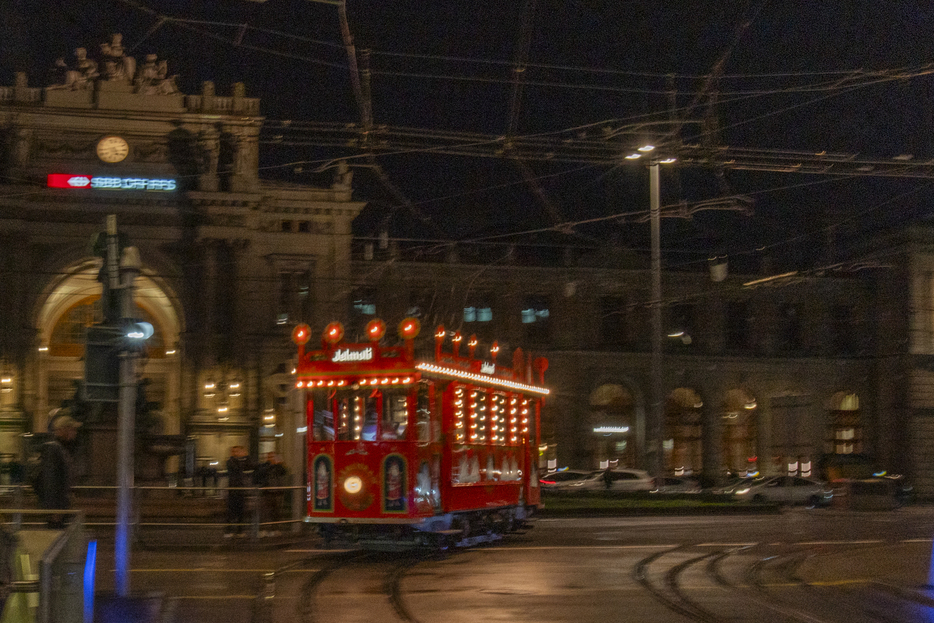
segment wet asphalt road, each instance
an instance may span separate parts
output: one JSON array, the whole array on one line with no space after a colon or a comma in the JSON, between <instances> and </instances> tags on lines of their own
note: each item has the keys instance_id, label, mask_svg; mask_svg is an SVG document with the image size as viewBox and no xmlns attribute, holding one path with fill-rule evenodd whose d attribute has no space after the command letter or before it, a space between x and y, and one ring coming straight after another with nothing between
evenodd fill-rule
<instances>
[{"instance_id":1,"label":"wet asphalt road","mask_svg":"<svg viewBox=\"0 0 934 623\"><path fill-rule=\"evenodd\" d=\"M934 532L934 507L912 507L884 513L793 509L774 515L715 517L595 518L540 519L529 531L490 545L443 555L378 554L337 547L325 551L315 536L271 549L252 550L245 541L226 542L209 534L175 550L161 547L134 552L131 579L134 592L158 591L164 595L165 620L236 623L269 622L381 623L403 621L469 623L482 621L559 622L620 621L699 622L788 621L835 623L934 621L934 606L893 591L896 587L918 588L925 583ZM112 553L103 536L98 568L98 589L107 590L113 583Z\"/></svg>"}]
</instances>

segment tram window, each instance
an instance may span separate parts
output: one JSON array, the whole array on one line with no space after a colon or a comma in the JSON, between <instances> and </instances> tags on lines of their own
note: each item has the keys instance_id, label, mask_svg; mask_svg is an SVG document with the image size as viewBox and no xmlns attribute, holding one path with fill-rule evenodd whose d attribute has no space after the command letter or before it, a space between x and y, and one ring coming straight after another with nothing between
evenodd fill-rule
<instances>
[{"instance_id":1,"label":"tram window","mask_svg":"<svg viewBox=\"0 0 934 623\"><path fill-rule=\"evenodd\" d=\"M408 421L407 395L389 395L385 398L383 419L381 429L381 436L383 440L404 439Z\"/></svg>"},{"instance_id":2,"label":"tram window","mask_svg":"<svg viewBox=\"0 0 934 623\"><path fill-rule=\"evenodd\" d=\"M363 401L365 405L361 436L357 437L365 441L375 441L377 438L377 431L379 420L379 415L382 397L380 391L374 391L366 397Z\"/></svg>"},{"instance_id":3,"label":"tram window","mask_svg":"<svg viewBox=\"0 0 934 623\"><path fill-rule=\"evenodd\" d=\"M341 441L346 441L359 439L360 431L360 425L359 418L355 416L355 410L351 403L352 398L348 395L338 396L336 403L337 405L336 410L338 419L337 426L337 439Z\"/></svg>"},{"instance_id":4,"label":"tram window","mask_svg":"<svg viewBox=\"0 0 934 623\"><path fill-rule=\"evenodd\" d=\"M424 443L432 441L431 436L431 415L430 388L429 384L425 382L420 382L418 388L416 410L416 423L417 441Z\"/></svg>"},{"instance_id":5,"label":"tram window","mask_svg":"<svg viewBox=\"0 0 934 623\"><path fill-rule=\"evenodd\" d=\"M335 439L335 425L332 401L328 399L328 393L320 390L311 392L312 424L310 432L314 441L330 441Z\"/></svg>"},{"instance_id":6,"label":"tram window","mask_svg":"<svg viewBox=\"0 0 934 623\"><path fill-rule=\"evenodd\" d=\"M333 412L322 409L315 409L314 414L314 426L313 439L316 441L331 441L335 439L335 434Z\"/></svg>"}]
</instances>

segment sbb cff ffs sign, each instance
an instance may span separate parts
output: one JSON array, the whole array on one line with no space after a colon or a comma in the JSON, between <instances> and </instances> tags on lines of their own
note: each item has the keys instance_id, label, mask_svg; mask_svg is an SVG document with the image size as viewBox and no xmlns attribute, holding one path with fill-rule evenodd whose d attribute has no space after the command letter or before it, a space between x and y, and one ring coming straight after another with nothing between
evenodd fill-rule
<instances>
[{"instance_id":1,"label":"sbb cff ffs sign","mask_svg":"<svg viewBox=\"0 0 934 623\"><path fill-rule=\"evenodd\" d=\"M79 174L63 174L55 173L48 175L47 186L51 188L72 189L126 190L137 190L161 192L175 191L177 186L175 179L157 179L130 177L115 177L95 176Z\"/></svg>"}]
</instances>

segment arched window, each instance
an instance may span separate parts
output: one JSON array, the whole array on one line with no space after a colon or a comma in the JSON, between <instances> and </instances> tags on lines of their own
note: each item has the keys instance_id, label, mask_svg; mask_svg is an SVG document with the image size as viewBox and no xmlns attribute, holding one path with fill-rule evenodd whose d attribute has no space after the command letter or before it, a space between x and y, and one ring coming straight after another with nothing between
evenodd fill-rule
<instances>
[{"instance_id":1,"label":"arched window","mask_svg":"<svg viewBox=\"0 0 934 623\"><path fill-rule=\"evenodd\" d=\"M668 397L665 409L665 427L663 445L666 471L675 475L688 475L702 471L702 454L703 402L701 398L692 388L677 388Z\"/></svg>"},{"instance_id":2,"label":"arched window","mask_svg":"<svg viewBox=\"0 0 934 623\"><path fill-rule=\"evenodd\" d=\"M723 407L722 420L722 461L724 469L730 473L740 475L758 472L756 411L757 407L756 399L743 389L735 389L727 392Z\"/></svg>"},{"instance_id":3,"label":"arched window","mask_svg":"<svg viewBox=\"0 0 934 623\"><path fill-rule=\"evenodd\" d=\"M70 307L65 313L61 315L52 331L49 346L49 355L59 357L82 357L85 349L85 334L88 327L103 320L100 299L100 295L92 295L82 299ZM136 314L138 319L152 324L155 330L154 334L147 341L147 356L151 358L165 358L164 336L154 316L137 303Z\"/></svg>"},{"instance_id":4,"label":"arched window","mask_svg":"<svg viewBox=\"0 0 934 623\"><path fill-rule=\"evenodd\" d=\"M593 391L590 397L591 416L590 421L594 442L592 447L594 463L592 467L605 466L608 462L621 468L634 465L634 450L633 445L634 401L632 395L624 386L617 384L604 384Z\"/></svg>"}]
</instances>

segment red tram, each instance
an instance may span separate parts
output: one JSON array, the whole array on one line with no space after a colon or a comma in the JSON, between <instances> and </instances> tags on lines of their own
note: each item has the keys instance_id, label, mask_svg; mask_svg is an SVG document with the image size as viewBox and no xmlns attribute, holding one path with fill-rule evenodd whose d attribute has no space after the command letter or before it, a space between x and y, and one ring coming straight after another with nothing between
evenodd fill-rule
<instances>
[{"instance_id":1,"label":"red tram","mask_svg":"<svg viewBox=\"0 0 934 623\"><path fill-rule=\"evenodd\" d=\"M343 343L343 326L332 322L325 330L321 350L305 351L311 329L301 324L292 333L298 346L297 387L304 390L308 441L308 521L319 524L326 538L339 532L356 540L399 541L468 545L498 537L525 521L540 504L537 462L541 404L549 390L531 381L533 367L541 385L548 361L541 357L533 362L518 348L509 367L496 363L497 344L489 348L489 360L475 358L477 339L470 337L467 357L459 354L462 337L453 333L451 352L443 352L447 333L441 326L435 332L434 360L420 361L415 358L414 340L420 330L417 319L405 319L398 327L403 346L381 346L385 325L380 319L369 322L366 332L369 343Z\"/></svg>"}]
</instances>

